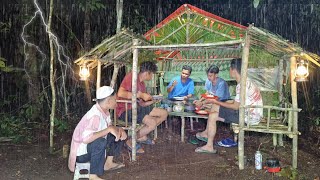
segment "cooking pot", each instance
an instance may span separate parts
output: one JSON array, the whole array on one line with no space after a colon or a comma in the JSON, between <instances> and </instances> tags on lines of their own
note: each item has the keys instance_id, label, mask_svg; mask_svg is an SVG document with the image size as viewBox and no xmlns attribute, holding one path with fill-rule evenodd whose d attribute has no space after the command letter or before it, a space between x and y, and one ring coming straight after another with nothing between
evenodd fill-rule
<instances>
[{"instance_id":1,"label":"cooking pot","mask_svg":"<svg viewBox=\"0 0 320 180\"><path fill-rule=\"evenodd\" d=\"M185 105L185 109L184 107L185 112L193 112L195 110L195 106L193 105Z\"/></svg>"},{"instance_id":2,"label":"cooking pot","mask_svg":"<svg viewBox=\"0 0 320 180\"><path fill-rule=\"evenodd\" d=\"M175 105L173 107L173 111L176 112L183 112L184 110L184 105L181 101L180 103L174 103Z\"/></svg>"},{"instance_id":3,"label":"cooking pot","mask_svg":"<svg viewBox=\"0 0 320 180\"><path fill-rule=\"evenodd\" d=\"M192 101L187 101L185 105L185 109L184 107L185 112L193 112L195 110L195 106Z\"/></svg>"},{"instance_id":4,"label":"cooking pot","mask_svg":"<svg viewBox=\"0 0 320 180\"><path fill-rule=\"evenodd\" d=\"M281 169L280 166L279 160L275 158L267 158L266 160L266 164L265 169L267 169L267 171L271 173L275 173L280 172Z\"/></svg>"}]
</instances>

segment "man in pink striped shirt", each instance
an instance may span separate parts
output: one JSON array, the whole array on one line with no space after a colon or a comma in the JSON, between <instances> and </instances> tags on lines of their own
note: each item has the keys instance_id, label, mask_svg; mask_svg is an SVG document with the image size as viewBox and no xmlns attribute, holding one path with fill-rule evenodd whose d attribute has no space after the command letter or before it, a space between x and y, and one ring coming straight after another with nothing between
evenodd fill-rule
<instances>
[{"instance_id":1,"label":"man in pink striped shirt","mask_svg":"<svg viewBox=\"0 0 320 180\"><path fill-rule=\"evenodd\" d=\"M113 157L120 154L123 143L127 136L127 135L123 129L118 127L112 126L109 110L116 108L116 98L114 94L114 90L108 86L104 86L97 89L96 96L97 102L83 117L76 127L73 134L72 139L68 166L70 171L74 172L76 162L83 163L90 162L90 180L100 180L100 176L104 174L104 170L111 170L124 167L124 164L113 163Z\"/></svg>"}]
</instances>

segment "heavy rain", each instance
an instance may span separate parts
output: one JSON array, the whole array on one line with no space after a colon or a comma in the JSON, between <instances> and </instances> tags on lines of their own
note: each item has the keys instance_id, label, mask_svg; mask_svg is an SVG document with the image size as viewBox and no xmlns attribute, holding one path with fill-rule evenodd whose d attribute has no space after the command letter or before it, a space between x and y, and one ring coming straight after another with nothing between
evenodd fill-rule
<instances>
[{"instance_id":1,"label":"heavy rain","mask_svg":"<svg viewBox=\"0 0 320 180\"><path fill-rule=\"evenodd\" d=\"M316 0L201 0L71 0L67 1L59 0L2 0L0 7L0 159L0 179L79 179L78 167L90 164L90 168L79 173L88 179L320 179L319 167L320 159L320 2ZM102 158L95 158L96 144L101 138L106 142ZM238 71L231 65L239 60L242 71ZM217 81L224 81L226 89L216 85ZM220 91L227 92L226 99ZM93 112L98 114L89 117Z\"/></svg>"}]
</instances>

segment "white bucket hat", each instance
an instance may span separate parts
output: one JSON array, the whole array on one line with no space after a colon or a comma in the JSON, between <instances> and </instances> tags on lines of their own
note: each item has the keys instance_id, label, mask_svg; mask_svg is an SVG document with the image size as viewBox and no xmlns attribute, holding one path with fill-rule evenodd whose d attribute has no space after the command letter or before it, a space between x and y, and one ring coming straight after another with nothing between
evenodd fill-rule
<instances>
[{"instance_id":1,"label":"white bucket hat","mask_svg":"<svg viewBox=\"0 0 320 180\"><path fill-rule=\"evenodd\" d=\"M99 88L98 88L96 92L96 99L103 99L110 96L114 91L114 89L109 86L103 86Z\"/></svg>"}]
</instances>

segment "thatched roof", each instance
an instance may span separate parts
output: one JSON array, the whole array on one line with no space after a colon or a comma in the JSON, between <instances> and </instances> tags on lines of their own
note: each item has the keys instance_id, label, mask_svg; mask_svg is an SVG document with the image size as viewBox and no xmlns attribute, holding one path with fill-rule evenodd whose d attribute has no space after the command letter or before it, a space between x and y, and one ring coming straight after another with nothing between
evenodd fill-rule
<instances>
[{"instance_id":1,"label":"thatched roof","mask_svg":"<svg viewBox=\"0 0 320 180\"><path fill-rule=\"evenodd\" d=\"M91 68L95 68L97 59L106 65L113 63L120 63L125 64L131 61L132 50L131 49L133 39L136 38L144 45L158 45L183 44L197 44L234 41L242 40L248 33L251 37L250 59L258 62L279 59L285 59L293 55L302 56L306 59L319 66L320 58L318 55L305 51L296 44L291 43L279 36L262 29L253 26L247 27L228 20L210 13L188 4L184 4L174 12L153 28L147 32L144 36L138 35L129 30L125 30L105 40L83 56L75 61L78 65L85 63ZM185 48L181 50L164 48L160 48L155 53L158 59L186 59L195 60L208 59L213 61L215 59L228 59L236 57L241 57L241 42L237 45L227 46L221 45L214 48L200 48L196 50Z\"/></svg>"},{"instance_id":2,"label":"thatched roof","mask_svg":"<svg viewBox=\"0 0 320 180\"><path fill-rule=\"evenodd\" d=\"M101 61L104 65L112 64L113 63L126 64L130 62L132 58L131 59L132 51L132 45L133 39L139 39L140 44L146 45L150 43L141 35L138 35L127 29L123 29L122 31L115 35L102 41L101 43L92 49L87 53L81 57L74 61L77 65L80 65L85 63L89 68L95 68L97 65L97 60Z\"/></svg>"},{"instance_id":3,"label":"thatched roof","mask_svg":"<svg viewBox=\"0 0 320 180\"><path fill-rule=\"evenodd\" d=\"M248 29L248 33L250 36L250 44L252 48L259 49L264 51L276 57L285 59L286 55L288 59L291 56L299 56L307 60L320 67L320 57L314 53L308 52L301 48L298 44L290 42L286 40L279 35L274 34L264 29L259 28L251 26Z\"/></svg>"}]
</instances>

